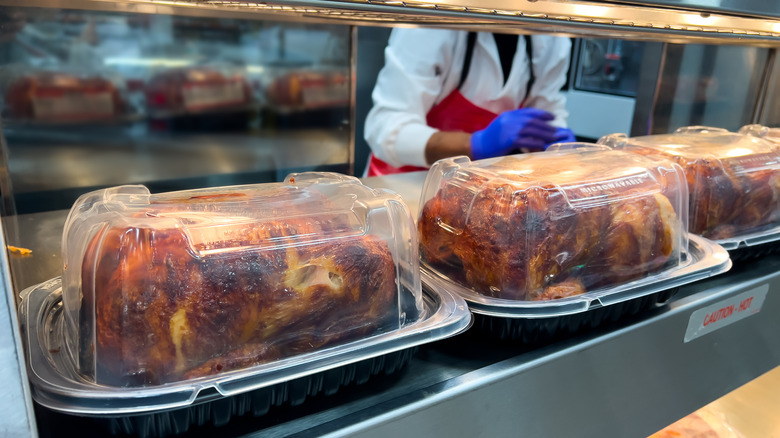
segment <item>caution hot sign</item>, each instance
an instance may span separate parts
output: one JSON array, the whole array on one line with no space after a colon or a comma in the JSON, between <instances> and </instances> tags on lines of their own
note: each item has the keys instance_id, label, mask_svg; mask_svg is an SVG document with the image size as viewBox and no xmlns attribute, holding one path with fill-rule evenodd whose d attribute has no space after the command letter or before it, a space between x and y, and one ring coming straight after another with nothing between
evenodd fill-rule
<instances>
[{"instance_id":1,"label":"caution hot sign","mask_svg":"<svg viewBox=\"0 0 780 438\"><path fill-rule=\"evenodd\" d=\"M735 296L695 311L691 315L684 339L684 342L688 342L694 339L712 332L754 314L759 312L769 289L768 283L758 287L739 294Z\"/></svg>"}]
</instances>

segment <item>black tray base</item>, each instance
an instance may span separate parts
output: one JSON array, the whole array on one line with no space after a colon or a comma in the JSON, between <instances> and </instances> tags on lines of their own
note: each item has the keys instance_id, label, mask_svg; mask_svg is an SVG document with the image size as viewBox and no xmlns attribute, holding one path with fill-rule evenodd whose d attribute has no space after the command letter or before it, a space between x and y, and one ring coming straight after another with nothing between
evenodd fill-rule
<instances>
[{"instance_id":1,"label":"black tray base","mask_svg":"<svg viewBox=\"0 0 780 438\"><path fill-rule=\"evenodd\" d=\"M233 418L246 416L259 417L266 415L274 407L286 405L293 406L302 405L307 398L319 395L331 396L347 385L360 385L381 374L391 375L400 371L406 367L420 347L413 347L407 349L364 360L300 378L229 397L220 397L216 394L217 399L198 403L187 407L145 414L114 416L81 417L85 420L91 420L103 433L98 435L129 436L142 438L172 436L190 432L192 427L221 427L229 423ZM201 398L210 399L208 394ZM73 417L66 414L58 414L64 416Z\"/></svg>"},{"instance_id":2,"label":"black tray base","mask_svg":"<svg viewBox=\"0 0 780 438\"><path fill-rule=\"evenodd\" d=\"M773 254L780 254L780 241L774 241L758 245L738 248L734 249L728 251L732 262L737 263L758 259Z\"/></svg>"},{"instance_id":3,"label":"black tray base","mask_svg":"<svg viewBox=\"0 0 780 438\"><path fill-rule=\"evenodd\" d=\"M513 318L492 316L474 313L474 325L477 330L493 338L501 340L517 341L525 345L532 346L547 343L582 333L591 329L623 321L639 314L645 310L660 306L666 303L678 292L679 288L673 288L634 299L573 314L553 317L539 318Z\"/></svg>"}]
</instances>

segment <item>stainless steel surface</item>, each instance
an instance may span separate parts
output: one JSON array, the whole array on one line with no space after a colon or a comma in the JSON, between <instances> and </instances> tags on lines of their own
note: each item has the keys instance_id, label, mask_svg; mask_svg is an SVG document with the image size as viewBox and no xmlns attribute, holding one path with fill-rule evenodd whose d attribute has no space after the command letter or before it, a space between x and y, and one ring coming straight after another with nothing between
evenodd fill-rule
<instances>
[{"instance_id":1,"label":"stainless steel surface","mask_svg":"<svg viewBox=\"0 0 780 438\"><path fill-rule=\"evenodd\" d=\"M20 338L20 333L16 311L16 304L12 292L11 280L5 248L5 239L0 227L0 256L0 281L4 296L0 298L0 379L3 387L0 399L0 436L11 437L33 437L37 435L37 430L27 378Z\"/></svg>"},{"instance_id":2,"label":"stainless steel surface","mask_svg":"<svg viewBox=\"0 0 780 438\"><path fill-rule=\"evenodd\" d=\"M758 0L653 0L645 1L627 0L626 3L631 3L643 5L652 5L664 7L679 8L687 8L699 10L706 10L717 12L748 14L753 16L780 17L780 3L770 1ZM596 2L607 3L614 3L610 0L595 0Z\"/></svg>"},{"instance_id":3,"label":"stainless steel surface","mask_svg":"<svg viewBox=\"0 0 780 438\"><path fill-rule=\"evenodd\" d=\"M404 396L326 424L311 425L306 435L393 437L411 431L422 436L546 436L554 437L646 436L780 364L780 339L776 336L780 323L776 317L780 307L780 273L780 258L771 258L747 269L683 288L683 297L658 314L641 322L598 336L588 336L525 353L426 387L409 387ZM766 282L772 288L761 312L686 344L682 340L689 317L694 310Z\"/></svg>"},{"instance_id":4,"label":"stainless steel surface","mask_svg":"<svg viewBox=\"0 0 780 438\"><path fill-rule=\"evenodd\" d=\"M757 13L752 17L749 10L736 13L729 8L712 9L695 4L676 5L672 8L668 1L662 8L652 3L632 4L606 2L539 0L535 1L509 0L496 0L475 2L471 0L450 0L434 2L390 0L284 0L269 2L232 0L3 0L2 4L10 6L31 6L57 8L86 9L154 14L172 14L229 18L288 19L300 21L339 21L368 25L387 25L410 24L434 26L481 28L488 27L497 30L567 33L571 35L606 36L629 39L633 38L680 42L713 42L726 41L738 44L776 46L780 40L780 29L776 14ZM776 9L768 6L765 10Z\"/></svg>"}]
</instances>

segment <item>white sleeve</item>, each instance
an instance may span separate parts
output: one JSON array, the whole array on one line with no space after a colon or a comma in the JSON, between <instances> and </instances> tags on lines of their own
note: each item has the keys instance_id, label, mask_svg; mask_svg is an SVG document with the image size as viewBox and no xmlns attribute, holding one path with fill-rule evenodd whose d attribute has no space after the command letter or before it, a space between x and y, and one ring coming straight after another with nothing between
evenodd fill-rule
<instances>
[{"instance_id":1,"label":"white sleeve","mask_svg":"<svg viewBox=\"0 0 780 438\"><path fill-rule=\"evenodd\" d=\"M385 53L385 65L380 72L372 94L373 106L366 118L365 127L365 138L377 158L397 167L405 165L426 166L425 149L428 140L437 130L428 126L426 120L427 113L437 102L442 94L444 82L450 72L456 40L459 36L457 31L429 29L411 29L397 28L392 31Z\"/></svg>"},{"instance_id":2,"label":"white sleeve","mask_svg":"<svg viewBox=\"0 0 780 438\"><path fill-rule=\"evenodd\" d=\"M561 127L565 127L568 114L566 110L566 103L565 96L561 93L561 89L565 83L570 61L571 43L570 38L541 35L533 35L532 40L533 69L535 76L535 82L531 89L525 106L542 109L554 114L556 118L551 124Z\"/></svg>"}]
</instances>

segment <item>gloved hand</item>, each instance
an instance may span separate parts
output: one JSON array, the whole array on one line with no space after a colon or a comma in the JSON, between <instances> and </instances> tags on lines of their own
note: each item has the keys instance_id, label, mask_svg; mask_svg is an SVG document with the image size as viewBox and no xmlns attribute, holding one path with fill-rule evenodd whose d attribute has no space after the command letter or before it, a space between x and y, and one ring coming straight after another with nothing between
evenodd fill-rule
<instances>
[{"instance_id":1,"label":"gloved hand","mask_svg":"<svg viewBox=\"0 0 780 438\"><path fill-rule=\"evenodd\" d=\"M551 113L535 108L522 108L502 113L485 128L472 134L471 139L471 147L472 157L476 160L500 156L522 148L529 150L543 150L545 146L551 144L555 138L556 128L547 123L555 118Z\"/></svg>"},{"instance_id":2,"label":"gloved hand","mask_svg":"<svg viewBox=\"0 0 780 438\"><path fill-rule=\"evenodd\" d=\"M553 144L560 143L567 143L576 142L576 138L574 134L570 129L566 128L557 128L555 132L553 141L544 147L545 150Z\"/></svg>"}]
</instances>

